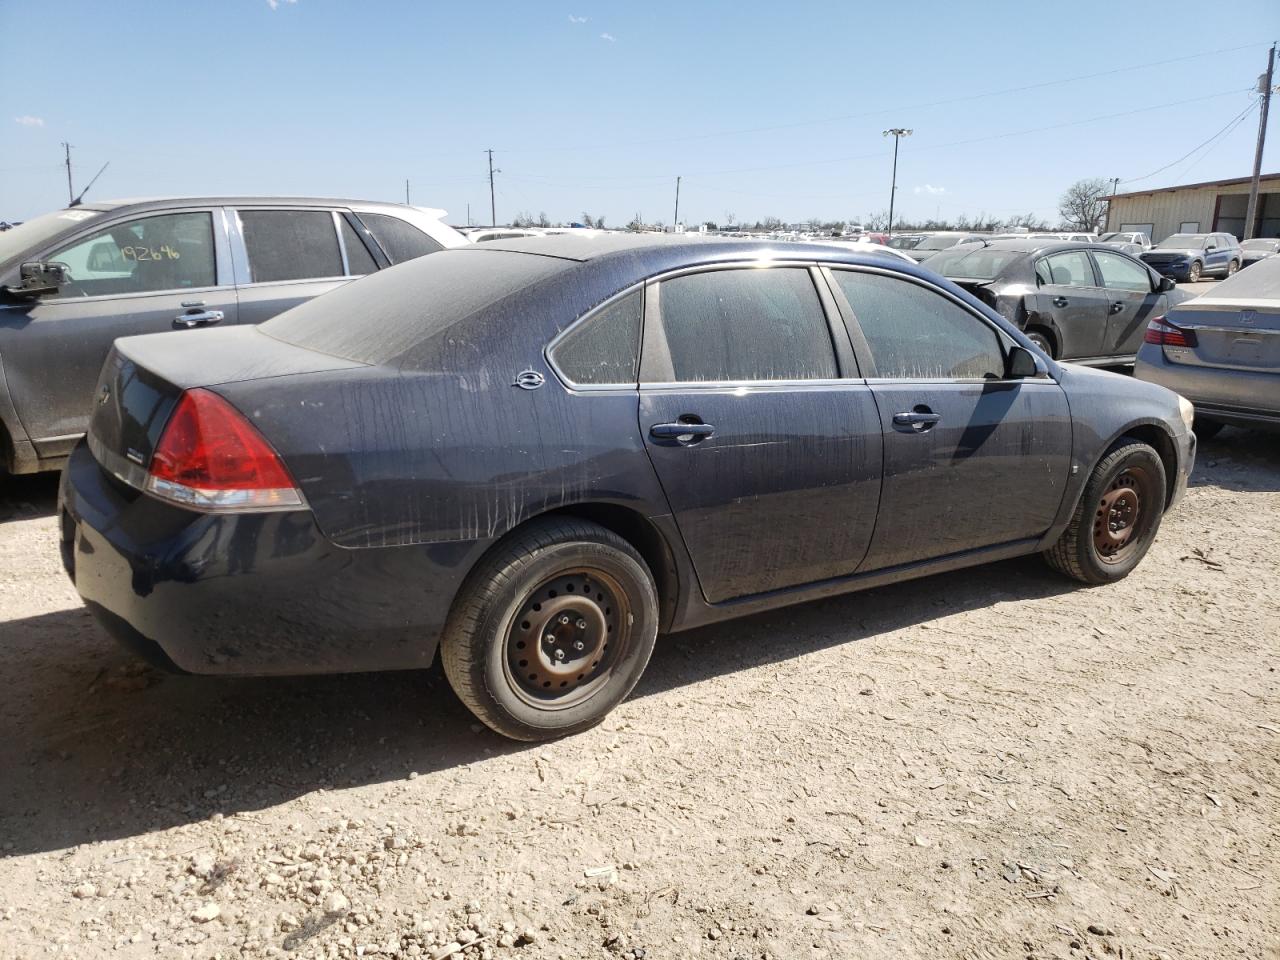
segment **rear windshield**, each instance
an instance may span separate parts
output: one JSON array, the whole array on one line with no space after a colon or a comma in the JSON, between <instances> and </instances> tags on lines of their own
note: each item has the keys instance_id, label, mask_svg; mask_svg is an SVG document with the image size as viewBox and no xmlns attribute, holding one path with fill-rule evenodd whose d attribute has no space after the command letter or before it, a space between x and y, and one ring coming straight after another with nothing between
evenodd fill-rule
<instances>
[{"instance_id":1,"label":"rear windshield","mask_svg":"<svg viewBox=\"0 0 1280 960\"><path fill-rule=\"evenodd\" d=\"M928 264L931 269L949 278L991 280L1001 275L1006 269L1029 255L1027 251L1001 249L989 247L977 248L967 245L942 252L929 259Z\"/></svg>"},{"instance_id":2,"label":"rear windshield","mask_svg":"<svg viewBox=\"0 0 1280 960\"><path fill-rule=\"evenodd\" d=\"M94 218L101 216L101 211L82 208L76 208L49 213L25 222L8 230L0 231L0 265L32 256L49 241L63 233L68 232Z\"/></svg>"},{"instance_id":3,"label":"rear windshield","mask_svg":"<svg viewBox=\"0 0 1280 960\"><path fill-rule=\"evenodd\" d=\"M353 282L300 305L262 324L259 329L276 339L333 356L369 364L384 364L434 335L487 306L574 264L570 261L551 257L499 251L477 247L445 251L413 260Z\"/></svg>"}]
</instances>

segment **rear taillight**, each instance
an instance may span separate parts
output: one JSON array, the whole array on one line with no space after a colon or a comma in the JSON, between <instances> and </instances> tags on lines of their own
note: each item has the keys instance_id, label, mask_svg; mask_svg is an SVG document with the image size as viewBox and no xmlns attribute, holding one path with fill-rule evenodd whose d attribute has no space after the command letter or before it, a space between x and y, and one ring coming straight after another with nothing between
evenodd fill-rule
<instances>
[{"instance_id":1,"label":"rear taillight","mask_svg":"<svg viewBox=\"0 0 1280 960\"><path fill-rule=\"evenodd\" d=\"M206 389L192 389L183 393L168 420L153 453L145 488L153 495L198 509L216 511L290 509L303 505L301 494L275 450L249 421L227 401Z\"/></svg>"},{"instance_id":2,"label":"rear taillight","mask_svg":"<svg viewBox=\"0 0 1280 960\"><path fill-rule=\"evenodd\" d=\"M1173 347L1189 347L1193 348L1197 346L1197 339L1194 331L1176 326L1164 317L1157 317L1149 322L1144 338L1145 343Z\"/></svg>"}]
</instances>

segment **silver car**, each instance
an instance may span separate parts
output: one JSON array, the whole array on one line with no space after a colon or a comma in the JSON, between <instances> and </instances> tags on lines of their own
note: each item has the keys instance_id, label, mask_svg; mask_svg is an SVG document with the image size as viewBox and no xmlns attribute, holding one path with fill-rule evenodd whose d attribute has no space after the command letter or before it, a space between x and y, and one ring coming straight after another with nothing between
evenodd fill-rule
<instances>
[{"instance_id":1,"label":"silver car","mask_svg":"<svg viewBox=\"0 0 1280 960\"><path fill-rule=\"evenodd\" d=\"M1195 432L1204 439L1217 433L1224 424L1280 430L1280 257L1270 257L1218 284L1210 294L1177 304L1162 317L1151 320L1136 359L1135 376L1164 386L1184 396L1195 405Z\"/></svg>"}]
</instances>

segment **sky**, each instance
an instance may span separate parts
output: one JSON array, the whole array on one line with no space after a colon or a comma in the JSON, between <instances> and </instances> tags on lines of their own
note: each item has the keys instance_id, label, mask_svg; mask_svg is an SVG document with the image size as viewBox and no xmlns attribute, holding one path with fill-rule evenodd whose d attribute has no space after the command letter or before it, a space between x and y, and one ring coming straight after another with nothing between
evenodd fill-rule
<instances>
[{"instance_id":1,"label":"sky","mask_svg":"<svg viewBox=\"0 0 1280 960\"><path fill-rule=\"evenodd\" d=\"M486 149L494 149L497 222L525 212L567 222L589 213L620 227L638 213L646 222L672 221L678 175L681 221L863 220L889 205L893 143L887 127L913 129L900 145L896 215L914 219L1036 214L1056 223L1058 196L1083 177L1121 178L1120 192L1250 174L1258 122L1254 86L1280 29L1280 0L1238 0L1218 17L1202 2L901 2L604 2L597 0L449 3L324 0L217 0L213 2L0 0L0 219L25 219L68 202L62 142L70 142L76 192L108 161L88 199L167 195L286 194L403 201L408 178L412 203L447 209L451 223L491 221ZM1276 102L1264 172L1280 171Z\"/></svg>"}]
</instances>

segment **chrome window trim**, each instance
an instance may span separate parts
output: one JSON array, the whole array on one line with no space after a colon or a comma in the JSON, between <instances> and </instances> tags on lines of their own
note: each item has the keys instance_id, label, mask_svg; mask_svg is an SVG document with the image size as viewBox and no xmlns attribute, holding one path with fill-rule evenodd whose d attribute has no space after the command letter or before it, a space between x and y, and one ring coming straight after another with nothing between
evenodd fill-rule
<instances>
[{"instance_id":1,"label":"chrome window trim","mask_svg":"<svg viewBox=\"0 0 1280 960\"><path fill-rule=\"evenodd\" d=\"M566 388L576 393L623 392L636 392L643 344L643 334L645 314L646 280L640 280L614 294L571 322L544 346L543 357L548 366ZM554 358L554 352L561 341L577 327L588 322L613 304L636 291L641 291L641 340L637 356L637 377L635 381L613 384L580 384L573 380L559 367Z\"/></svg>"},{"instance_id":2,"label":"chrome window trim","mask_svg":"<svg viewBox=\"0 0 1280 960\"><path fill-rule=\"evenodd\" d=\"M352 275L351 273L345 241L341 228L340 215L337 210L330 210L334 230L337 238L343 275L349 277Z\"/></svg>"}]
</instances>

